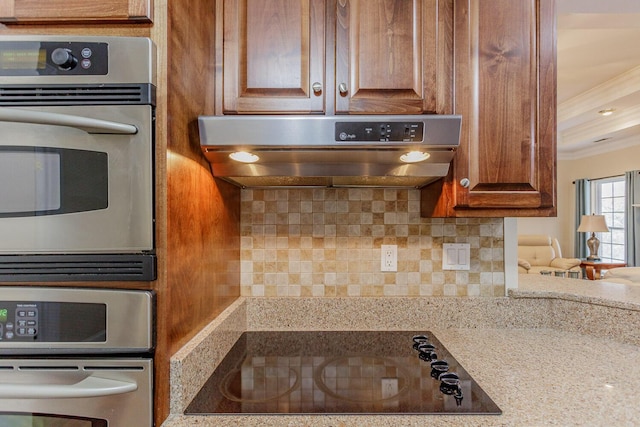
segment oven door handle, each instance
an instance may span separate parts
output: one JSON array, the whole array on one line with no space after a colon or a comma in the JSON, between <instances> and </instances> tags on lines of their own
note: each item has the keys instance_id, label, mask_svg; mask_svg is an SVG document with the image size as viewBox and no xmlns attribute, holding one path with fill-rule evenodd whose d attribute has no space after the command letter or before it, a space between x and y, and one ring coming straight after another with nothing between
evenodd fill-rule
<instances>
[{"instance_id":1,"label":"oven door handle","mask_svg":"<svg viewBox=\"0 0 640 427\"><path fill-rule=\"evenodd\" d=\"M136 391L138 387L136 383L122 381L95 377L88 377L72 385L48 384L0 384L0 399L53 399L97 397L121 394Z\"/></svg>"},{"instance_id":2,"label":"oven door handle","mask_svg":"<svg viewBox=\"0 0 640 427\"><path fill-rule=\"evenodd\" d=\"M27 110L12 108L0 108L0 121L61 126L71 127L79 129L91 134L116 134L133 135L139 131L136 126L128 124L72 115L56 113Z\"/></svg>"}]
</instances>

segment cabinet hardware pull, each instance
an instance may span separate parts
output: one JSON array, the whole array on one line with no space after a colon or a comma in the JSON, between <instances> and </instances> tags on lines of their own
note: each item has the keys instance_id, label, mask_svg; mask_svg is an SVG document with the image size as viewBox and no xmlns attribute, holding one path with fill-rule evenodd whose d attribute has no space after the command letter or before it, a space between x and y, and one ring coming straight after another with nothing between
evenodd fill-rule
<instances>
[{"instance_id":1,"label":"cabinet hardware pull","mask_svg":"<svg viewBox=\"0 0 640 427\"><path fill-rule=\"evenodd\" d=\"M348 89L346 84L344 83L340 83L338 87L340 94L344 96L345 95L348 93Z\"/></svg>"}]
</instances>

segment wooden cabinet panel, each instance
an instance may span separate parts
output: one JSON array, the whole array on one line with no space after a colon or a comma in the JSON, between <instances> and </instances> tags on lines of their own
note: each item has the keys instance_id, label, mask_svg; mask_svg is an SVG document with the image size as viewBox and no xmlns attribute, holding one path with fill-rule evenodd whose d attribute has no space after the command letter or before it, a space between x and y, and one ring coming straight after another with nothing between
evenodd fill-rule
<instances>
[{"instance_id":1,"label":"wooden cabinet panel","mask_svg":"<svg viewBox=\"0 0 640 427\"><path fill-rule=\"evenodd\" d=\"M223 114L248 113L345 113L396 114L451 113L453 108L452 86L453 38L453 0L218 0L218 9L223 5L224 13L222 42L217 45L224 53L221 59L224 97L221 109ZM314 86L321 88L314 92Z\"/></svg>"},{"instance_id":2,"label":"wooden cabinet panel","mask_svg":"<svg viewBox=\"0 0 640 427\"><path fill-rule=\"evenodd\" d=\"M336 113L389 113L398 114L451 113L452 38L453 0L337 0L336 42Z\"/></svg>"},{"instance_id":3,"label":"wooden cabinet panel","mask_svg":"<svg viewBox=\"0 0 640 427\"><path fill-rule=\"evenodd\" d=\"M139 22L152 22L152 0L49 0L45 1L37 0L0 0L0 22L7 23L45 23L78 22L124 22L128 21Z\"/></svg>"},{"instance_id":4,"label":"wooden cabinet panel","mask_svg":"<svg viewBox=\"0 0 640 427\"><path fill-rule=\"evenodd\" d=\"M281 111L307 113L324 111L324 88L325 0L224 0L223 45L217 45L223 52L224 98L223 105L224 113L256 113ZM321 87L316 91L311 88L316 83Z\"/></svg>"},{"instance_id":5,"label":"wooden cabinet panel","mask_svg":"<svg viewBox=\"0 0 640 427\"><path fill-rule=\"evenodd\" d=\"M423 190L423 215L452 216L553 216L556 211L556 139L556 95L555 0L458 0L455 4L455 78L454 112L463 116L460 148L454 161L454 172L444 183L444 192L434 204L434 188ZM467 187L460 183L466 179Z\"/></svg>"}]
</instances>

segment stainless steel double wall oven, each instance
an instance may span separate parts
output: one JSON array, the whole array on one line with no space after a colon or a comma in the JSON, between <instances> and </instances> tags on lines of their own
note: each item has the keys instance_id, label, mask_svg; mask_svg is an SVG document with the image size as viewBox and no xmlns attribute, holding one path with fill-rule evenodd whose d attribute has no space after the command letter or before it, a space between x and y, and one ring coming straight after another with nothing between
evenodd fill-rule
<instances>
[{"instance_id":1,"label":"stainless steel double wall oven","mask_svg":"<svg viewBox=\"0 0 640 427\"><path fill-rule=\"evenodd\" d=\"M153 43L148 38L45 36L1 36L0 41L0 237L0 282L37 281L155 280L154 223L154 152L155 52Z\"/></svg>"}]
</instances>

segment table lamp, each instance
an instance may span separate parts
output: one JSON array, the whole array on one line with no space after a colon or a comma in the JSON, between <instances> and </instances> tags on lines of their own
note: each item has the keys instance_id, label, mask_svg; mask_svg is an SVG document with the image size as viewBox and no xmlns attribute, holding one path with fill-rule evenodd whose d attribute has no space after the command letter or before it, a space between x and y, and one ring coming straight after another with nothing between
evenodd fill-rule
<instances>
[{"instance_id":1,"label":"table lamp","mask_svg":"<svg viewBox=\"0 0 640 427\"><path fill-rule=\"evenodd\" d=\"M595 232L607 232L609 231L604 215L597 215L594 214L590 215L582 215L581 221L577 231L580 232L592 232L591 237L587 240L587 244L590 253L586 260L590 261L599 261L598 251L600 243L599 239L596 237Z\"/></svg>"}]
</instances>

